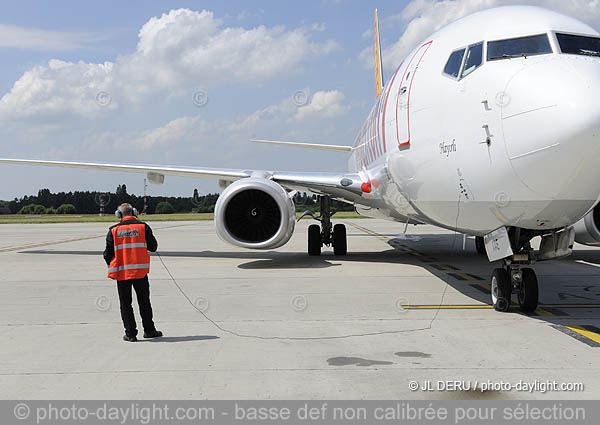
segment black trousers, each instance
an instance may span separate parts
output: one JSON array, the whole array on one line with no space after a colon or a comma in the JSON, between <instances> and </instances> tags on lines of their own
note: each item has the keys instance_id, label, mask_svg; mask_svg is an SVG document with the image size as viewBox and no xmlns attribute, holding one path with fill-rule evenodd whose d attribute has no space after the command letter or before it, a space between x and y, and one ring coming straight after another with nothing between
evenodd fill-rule
<instances>
[{"instance_id":1,"label":"black trousers","mask_svg":"<svg viewBox=\"0 0 600 425\"><path fill-rule=\"evenodd\" d=\"M125 330L126 335L131 336L136 336L138 332L133 310L132 305L132 286L135 290L144 331L151 334L156 329L153 320L153 314L150 299L150 289L147 275L146 277L139 279L117 281L117 285L120 303L120 310Z\"/></svg>"}]
</instances>

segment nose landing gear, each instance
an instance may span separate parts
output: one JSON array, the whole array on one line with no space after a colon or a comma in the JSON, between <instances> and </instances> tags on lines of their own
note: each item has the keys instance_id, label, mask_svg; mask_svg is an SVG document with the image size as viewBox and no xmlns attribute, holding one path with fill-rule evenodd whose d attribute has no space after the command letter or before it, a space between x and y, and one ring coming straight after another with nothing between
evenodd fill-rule
<instances>
[{"instance_id":1,"label":"nose landing gear","mask_svg":"<svg viewBox=\"0 0 600 425\"><path fill-rule=\"evenodd\" d=\"M317 217L311 213L307 212L303 214L301 218L305 215L310 215L315 219L321 222L321 226L314 224L309 226L308 231L308 254L312 256L320 255L322 246L326 246L333 245L334 255L347 255L347 246L346 227L342 224L337 224L332 227L331 218L332 214L330 204L330 198L327 196L320 196L320 217Z\"/></svg>"},{"instance_id":2,"label":"nose landing gear","mask_svg":"<svg viewBox=\"0 0 600 425\"><path fill-rule=\"evenodd\" d=\"M492 302L495 310L503 312L507 312L510 309L512 301L512 294L516 294L521 312L530 313L535 311L538 305L538 284L536 275L533 269L529 268L520 268L519 264L510 263L510 260L506 260L504 268L498 268L494 269L491 280L491 292Z\"/></svg>"},{"instance_id":3,"label":"nose landing gear","mask_svg":"<svg viewBox=\"0 0 600 425\"><path fill-rule=\"evenodd\" d=\"M541 230L534 230L511 227L488 234L483 248L489 248L491 253L489 257L491 261L499 260L502 255L508 255L502 259L504 267L495 269L491 280L492 304L497 311L509 311L512 300L512 294L516 294L521 312L530 313L536 310L539 296L538 281L534 270L528 267L537 261L544 261L566 257L572 253L575 236L574 226L569 226L555 229ZM534 251L531 246L531 241L536 235L540 237L539 249Z\"/></svg>"},{"instance_id":4,"label":"nose landing gear","mask_svg":"<svg viewBox=\"0 0 600 425\"><path fill-rule=\"evenodd\" d=\"M523 313L530 313L536 310L538 303L538 298L539 294L537 277L533 269L526 267L534 263L536 258L536 254L531 247L530 242L533 234L519 229L509 229L509 237L514 254L509 257L503 259L503 267L494 269L491 280L491 293L492 303L495 310L503 312L509 311L512 303L512 295L516 294L520 309Z\"/></svg>"}]
</instances>

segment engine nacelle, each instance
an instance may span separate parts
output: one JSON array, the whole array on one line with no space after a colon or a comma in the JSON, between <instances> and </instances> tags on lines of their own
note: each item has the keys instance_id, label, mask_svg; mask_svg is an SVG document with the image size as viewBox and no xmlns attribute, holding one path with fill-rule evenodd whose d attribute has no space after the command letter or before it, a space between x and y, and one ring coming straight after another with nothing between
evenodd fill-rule
<instances>
[{"instance_id":1,"label":"engine nacelle","mask_svg":"<svg viewBox=\"0 0 600 425\"><path fill-rule=\"evenodd\" d=\"M593 246L600 246L600 204L598 204L585 216L573 226L575 230L575 241L581 244Z\"/></svg>"},{"instance_id":2,"label":"engine nacelle","mask_svg":"<svg viewBox=\"0 0 600 425\"><path fill-rule=\"evenodd\" d=\"M215 208L215 221L217 234L224 241L240 247L255 249L270 249L279 247L287 243L292 236L296 221L295 206L291 198L283 187L269 179L263 178L250 177L239 180L228 186L218 198Z\"/></svg>"}]
</instances>

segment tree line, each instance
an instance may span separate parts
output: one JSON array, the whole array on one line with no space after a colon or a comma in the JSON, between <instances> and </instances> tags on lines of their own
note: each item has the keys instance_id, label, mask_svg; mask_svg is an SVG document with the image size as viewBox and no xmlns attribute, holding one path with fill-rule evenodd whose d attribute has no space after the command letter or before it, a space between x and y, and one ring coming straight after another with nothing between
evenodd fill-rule
<instances>
[{"instance_id":1,"label":"tree line","mask_svg":"<svg viewBox=\"0 0 600 425\"><path fill-rule=\"evenodd\" d=\"M20 214L51 214L55 213L80 214L97 214L102 211L106 214L112 214L121 203L128 202L141 212L144 210L144 197L128 193L126 185L122 184L113 192L84 191L64 192L53 193L48 189L40 189L37 195L26 196L8 201L0 201L0 208L5 213ZM200 195L195 189L193 195L189 197L146 196L146 214L160 213L213 212L215 203L219 195L215 194Z\"/></svg>"},{"instance_id":2,"label":"tree line","mask_svg":"<svg viewBox=\"0 0 600 425\"><path fill-rule=\"evenodd\" d=\"M119 185L114 192L82 191L52 193L49 189L40 189L37 195L26 196L8 201L0 201L0 214L97 214L102 211L106 214L112 214L120 204L126 202L131 204L140 212L144 211L144 196L139 196L127 193L126 184ZM217 193L201 194L195 188L191 197L146 196L146 214L188 213L192 212L203 213L212 213L219 196ZM318 196L304 193L296 193L293 198L296 205L296 210L302 212L306 210L319 211ZM332 200L332 209L340 211L353 211L352 205Z\"/></svg>"}]
</instances>

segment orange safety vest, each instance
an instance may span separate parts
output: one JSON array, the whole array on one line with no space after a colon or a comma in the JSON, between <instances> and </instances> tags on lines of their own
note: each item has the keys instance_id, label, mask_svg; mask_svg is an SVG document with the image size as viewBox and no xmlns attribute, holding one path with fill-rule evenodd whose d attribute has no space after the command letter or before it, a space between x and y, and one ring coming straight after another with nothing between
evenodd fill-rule
<instances>
[{"instance_id":1,"label":"orange safety vest","mask_svg":"<svg viewBox=\"0 0 600 425\"><path fill-rule=\"evenodd\" d=\"M114 243L114 257L111 261L108 270L108 277L112 279L121 280L139 279L144 277L150 272L150 257L148 253L145 232L145 227L144 223L132 223L134 224L118 225L111 229ZM134 217L126 217L121 220L124 221L134 219Z\"/></svg>"}]
</instances>

